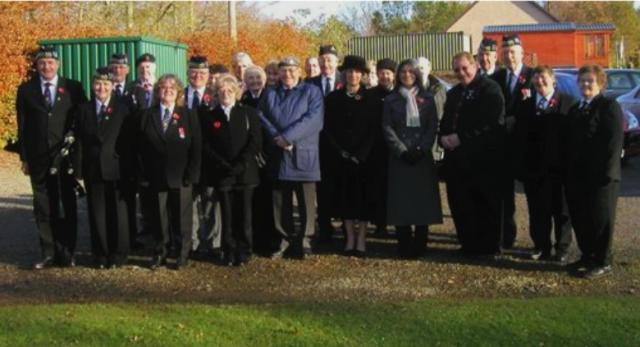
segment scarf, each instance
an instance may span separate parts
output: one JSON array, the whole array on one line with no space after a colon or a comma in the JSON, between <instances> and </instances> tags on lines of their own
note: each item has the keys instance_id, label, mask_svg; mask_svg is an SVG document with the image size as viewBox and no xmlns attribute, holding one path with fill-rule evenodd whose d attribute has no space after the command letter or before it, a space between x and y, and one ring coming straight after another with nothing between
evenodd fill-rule
<instances>
[{"instance_id":1,"label":"scarf","mask_svg":"<svg viewBox=\"0 0 640 347\"><path fill-rule=\"evenodd\" d=\"M406 102L406 127L420 127L420 116L415 96L417 95L418 89L417 87L412 87L411 89L407 89L407 88L403 86L399 88L399 93L405 98Z\"/></svg>"}]
</instances>

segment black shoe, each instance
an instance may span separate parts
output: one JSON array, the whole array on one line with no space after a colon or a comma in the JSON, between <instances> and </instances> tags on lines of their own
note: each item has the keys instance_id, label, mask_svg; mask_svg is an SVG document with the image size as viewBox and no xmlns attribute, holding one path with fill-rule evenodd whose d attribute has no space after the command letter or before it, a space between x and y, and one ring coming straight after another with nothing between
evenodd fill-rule
<instances>
[{"instance_id":1,"label":"black shoe","mask_svg":"<svg viewBox=\"0 0 640 347\"><path fill-rule=\"evenodd\" d=\"M100 257L94 259L94 263L96 268L99 269L104 269L106 268L108 264L106 258Z\"/></svg>"},{"instance_id":2,"label":"black shoe","mask_svg":"<svg viewBox=\"0 0 640 347\"><path fill-rule=\"evenodd\" d=\"M175 266L176 270L179 270L184 268L188 266L189 263L188 258L184 257L180 257L176 262Z\"/></svg>"},{"instance_id":3,"label":"black shoe","mask_svg":"<svg viewBox=\"0 0 640 347\"><path fill-rule=\"evenodd\" d=\"M358 258L365 258L366 256L366 251L363 251L355 249L353 252L353 255Z\"/></svg>"},{"instance_id":4,"label":"black shoe","mask_svg":"<svg viewBox=\"0 0 640 347\"><path fill-rule=\"evenodd\" d=\"M76 266L76 261L74 256L72 256L65 259L60 262L60 266L63 267L67 267L72 268Z\"/></svg>"},{"instance_id":5,"label":"black shoe","mask_svg":"<svg viewBox=\"0 0 640 347\"><path fill-rule=\"evenodd\" d=\"M45 257L38 262L33 264L33 269L36 270L40 270L45 268L50 267L54 265L54 259L55 258L47 256L49 257Z\"/></svg>"},{"instance_id":6,"label":"black shoe","mask_svg":"<svg viewBox=\"0 0 640 347\"><path fill-rule=\"evenodd\" d=\"M567 251L557 251L554 257L553 256L553 260L562 263L566 263L569 255Z\"/></svg>"},{"instance_id":7,"label":"black shoe","mask_svg":"<svg viewBox=\"0 0 640 347\"><path fill-rule=\"evenodd\" d=\"M531 259L534 260L546 261L551 259L551 252L549 251L544 251L536 249L535 249L531 255L530 256Z\"/></svg>"},{"instance_id":8,"label":"black shoe","mask_svg":"<svg viewBox=\"0 0 640 347\"><path fill-rule=\"evenodd\" d=\"M589 268L582 276L586 279L593 279L601 277L612 273L612 267L609 265L606 265L602 266L597 266Z\"/></svg>"},{"instance_id":9,"label":"black shoe","mask_svg":"<svg viewBox=\"0 0 640 347\"><path fill-rule=\"evenodd\" d=\"M236 261L234 257L226 256L225 255L222 262L224 266L230 266L228 267L234 266L235 263L236 265Z\"/></svg>"},{"instance_id":10,"label":"black shoe","mask_svg":"<svg viewBox=\"0 0 640 347\"><path fill-rule=\"evenodd\" d=\"M154 256L152 259L152 261L150 267L151 270L155 270L167 264L166 257L160 256Z\"/></svg>"},{"instance_id":11,"label":"black shoe","mask_svg":"<svg viewBox=\"0 0 640 347\"><path fill-rule=\"evenodd\" d=\"M243 266L249 262L251 258L251 256L240 256L236 257L236 262L233 262L233 266L238 267Z\"/></svg>"},{"instance_id":12,"label":"black shoe","mask_svg":"<svg viewBox=\"0 0 640 347\"><path fill-rule=\"evenodd\" d=\"M582 273L587 271L588 269L593 267L591 263L585 259L581 259L577 261L566 265L567 270L570 272L575 272Z\"/></svg>"}]
</instances>

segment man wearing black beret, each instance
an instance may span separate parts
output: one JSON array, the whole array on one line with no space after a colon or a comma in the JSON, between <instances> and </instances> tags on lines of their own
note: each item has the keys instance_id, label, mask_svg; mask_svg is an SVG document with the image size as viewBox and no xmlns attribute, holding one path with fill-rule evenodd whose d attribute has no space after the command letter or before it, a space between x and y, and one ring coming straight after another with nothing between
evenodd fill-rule
<instances>
[{"instance_id":1,"label":"man wearing black beret","mask_svg":"<svg viewBox=\"0 0 640 347\"><path fill-rule=\"evenodd\" d=\"M42 259L34 265L34 269L40 269L54 265L67 266L75 266L74 256L77 234L77 208L74 188L76 184L70 162L57 160L63 155L62 149L74 143L71 131L77 106L87 100L81 83L58 76L59 60L57 51L52 47L42 47L36 54L35 61L37 76L21 84L18 89L16 105L18 129L18 138L22 171L30 177L33 194L34 213L42 251Z\"/></svg>"},{"instance_id":2,"label":"man wearing black beret","mask_svg":"<svg viewBox=\"0 0 640 347\"><path fill-rule=\"evenodd\" d=\"M483 38L479 46L477 54L477 60L480 68L479 73L484 76L492 76L496 72L497 54L497 42L490 38Z\"/></svg>"},{"instance_id":3,"label":"man wearing black beret","mask_svg":"<svg viewBox=\"0 0 640 347\"><path fill-rule=\"evenodd\" d=\"M504 120L507 133L505 144L506 157L507 163L512 163L514 143L513 131L516 120L516 112L525 100L532 96L532 87L531 80L533 71L523 64L524 52L519 35L505 35L502 42L502 59L506 68L493 74L491 78L499 84L503 93L505 102L505 115ZM508 165L505 169L505 193L503 203L503 247L512 248L516 239L517 227L515 220L515 200L514 185L515 175L512 167Z\"/></svg>"}]
</instances>

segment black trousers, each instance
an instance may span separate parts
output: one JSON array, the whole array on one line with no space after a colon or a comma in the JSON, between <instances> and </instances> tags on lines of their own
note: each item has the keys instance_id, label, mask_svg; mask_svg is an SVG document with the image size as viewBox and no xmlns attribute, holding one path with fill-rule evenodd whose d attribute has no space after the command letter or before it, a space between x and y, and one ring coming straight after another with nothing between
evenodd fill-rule
<instances>
[{"instance_id":1,"label":"black trousers","mask_svg":"<svg viewBox=\"0 0 640 347\"><path fill-rule=\"evenodd\" d=\"M566 252L571 244L572 238L572 231L568 208L566 201L564 187L560 179L555 179L547 176L540 179L532 180L524 180L524 186L529 212L529 225L530 235L534 243L535 249L549 254L553 246L552 241L552 232L554 229L555 239L555 248L557 252Z\"/></svg>"},{"instance_id":2,"label":"black trousers","mask_svg":"<svg viewBox=\"0 0 640 347\"><path fill-rule=\"evenodd\" d=\"M252 207L253 187L243 187L227 190L223 189L218 192L220 201L222 220L222 241L223 251L227 259L242 260L247 259L252 254Z\"/></svg>"},{"instance_id":3,"label":"black trousers","mask_svg":"<svg viewBox=\"0 0 640 347\"><path fill-rule=\"evenodd\" d=\"M35 219L38 229L41 248L44 257L55 257L56 261L66 263L73 257L75 251L77 236L77 203L74 188L76 183L74 178L64 172L60 172L59 175L45 175L41 177L31 177L31 183L33 194L33 202Z\"/></svg>"},{"instance_id":4,"label":"black trousers","mask_svg":"<svg viewBox=\"0 0 640 347\"><path fill-rule=\"evenodd\" d=\"M502 245L507 248L512 248L517 236L517 225L515 219L515 178L511 175L505 179L504 194L502 202L502 234L503 236Z\"/></svg>"},{"instance_id":5,"label":"black trousers","mask_svg":"<svg viewBox=\"0 0 640 347\"><path fill-rule=\"evenodd\" d=\"M129 252L130 238L128 227L129 227L129 219L125 194L119 186L119 182L85 182L87 190L87 197L92 249L92 253L96 260L103 263L107 261L117 265L125 263Z\"/></svg>"},{"instance_id":6,"label":"black trousers","mask_svg":"<svg viewBox=\"0 0 640 347\"><path fill-rule=\"evenodd\" d=\"M315 223L316 211L315 207L316 197L316 182L310 182L276 181L273 186L273 208L275 228L278 233L279 249L283 250L290 246L295 253L303 252L304 249L311 249L311 239L315 230ZM297 230L294 225L293 195L295 194L298 205L298 211L300 218L301 230Z\"/></svg>"},{"instance_id":7,"label":"black trousers","mask_svg":"<svg viewBox=\"0 0 640 347\"><path fill-rule=\"evenodd\" d=\"M138 234L137 221L137 201L136 197L137 193L137 183L134 181L122 181L122 188L119 193L122 195L126 208L127 214L127 225L129 241L129 245L133 245L135 242Z\"/></svg>"},{"instance_id":8,"label":"black trousers","mask_svg":"<svg viewBox=\"0 0 640 347\"><path fill-rule=\"evenodd\" d=\"M179 251L179 256L187 260L191 246L192 223L192 187L188 186L175 189L169 188L170 189L154 190L152 187L146 194L145 203L149 205L145 208L155 241L155 245L154 250L156 255L163 257L167 257L169 248L173 248Z\"/></svg>"},{"instance_id":9,"label":"black trousers","mask_svg":"<svg viewBox=\"0 0 640 347\"><path fill-rule=\"evenodd\" d=\"M416 225L413 233L410 225L405 225L403 226L396 226L395 228L398 240L398 252L400 256L404 257L417 256L421 256L425 254L427 248L428 234L428 225Z\"/></svg>"},{"instance_id":10,"label":"black trousers","mask_svg":"<svg viewBox=\"0 0 640 347\"><path fill-rule=\"evenodd\" d=\"M253 198L252 216L253 228L253 249L258 253L263 253L267 254L273 252L275 247L275 242L277 234L274 224L272 188L272 183L268 178L265 170L261 170L261 179L260 184L255 188Z\"/></svg>"},{"instance_id":11,"label":"black trousers","mask_svg":"<svg viewBox=\"0 0 640 347\"><path fill-rule=\"evenodd\" d=\"M599 187L588 184L582 184L569 180L567 186L567 197L570 214L578 245L582 255L581 259L599 266L610 265L612 261L611 248L615 222L617 202L619 190L619 182L612 182Z\"/></svg>"},{"instance_id":12,"label":"black trousers","mask_svg":"<svg viewBox=\"0 0 640 347\"><path fill-rule=\"evenodd\" d=\"M463 252L471 254L493 254L501 251L501 246L502 196L498 182L479 182L453 173L447 177L446 184L448 201L459 241L462 247Z\"/></svg>"},{"instance_id":13,"label":"black trousers","mask_svg":"<svg viewBox=\"0 0 640 347\"><path fill-rule=\"evenodd\" d=\"M330 177L323 177L322 181L316 183L317 195L317 216L319 231L318 236L323 239L331 239L333 236L333 227L331 221L331 211L333 183Z\"/></svg>"}]
</instances>

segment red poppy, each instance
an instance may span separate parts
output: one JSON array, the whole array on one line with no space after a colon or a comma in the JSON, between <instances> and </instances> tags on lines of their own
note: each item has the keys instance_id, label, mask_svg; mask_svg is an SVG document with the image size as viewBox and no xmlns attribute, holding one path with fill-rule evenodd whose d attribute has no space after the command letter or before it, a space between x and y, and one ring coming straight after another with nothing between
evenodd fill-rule
<instances>
[{"instance_id":1,"label":"red poppy","mask_svg":"<svg viewBox=\"0 0 640 347\"><path fill-rule=\"evenodd\" d=\"M173 113L172 118L172 119L176 120L176 121L180 119L180 115L176 113Z\"/></svg>"},{"instance_id":2,"label":"red poppy","mask_svg":"<svg viewBox=\"0 0 640 347\"><path fill-rule=\"evenodd\" d=\"M59 87L57 90L58 93L63 94L65 93L65 91L63 87Z\"/></svg>"},{"instance_id":3,"label":"red poppy","mask_svg":"<svg viewBox=\"0 0 640 347\"><path fill-rule=\"evenodd\" d=\"M204 94L203 98L203 102L206 104L209 104L211 101L211 96L208 94Z\"/></svg>"},{"instance_id":4,"label":"red poppy","mask_svg":"<svg viewBox=\"0 0 640 347\"><path fill-rule=\"evenodd\" d=\"M548 103L548 107L554 107L556 105L557 101L555 98L551 98Z\"/></svg>"},{"instance_id":5,"label":"red poppy","mask_svg":"<svg viewBox=\"0 0 640 347\"><path fill-rule=\"evenodd\" d=\"M106 110L107 115L108 114L111 114L113 111L114 110L110 107L109 106Z\"/></svg>"},{"instance_id":6,"label":"red poppy","mask_svg":"<svg viewBox=\"0 0 640 347\"><path fill-rule=\"evenodd\" d=\"M222 124L220 121L214 121L213 125L214 129L218 129L221 128Z\"/></svg>"},{"instance_id":7,"label":"red poppy","mask_svg":"<svg viewBox=\"0 0 640 347\"><path fill-rule=\"evenodd\" d=\"M338 89L338 90L343 88L343 84L341 83L337 83L335 88Z\"/></svg>"},{"instance_id":8,"label":"red poppy","mask_svg":"<svg viewBox=\"0 0 640 347\"><path fill-rule=\"evenodd\" d=\"M416 102L421 105L425 103L427 101L424 98L420 97L416 97Z\"/></svg>"},{"instance_id":9,"label":"red poppy","mask_svg":"<svg viewBox=\"0 0 640 347\"><path fill-rule=\"evenodd\" d=\"M526 82L526 78L522 75L520 75L518 79L518 81L520 84L524 84Z\"/></svg>"}]
</instances>

